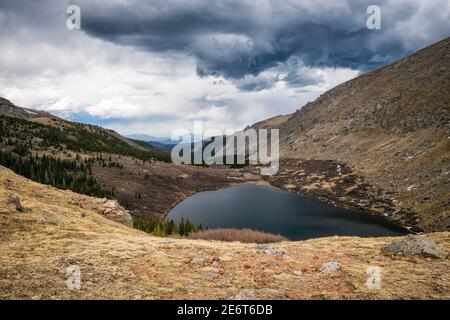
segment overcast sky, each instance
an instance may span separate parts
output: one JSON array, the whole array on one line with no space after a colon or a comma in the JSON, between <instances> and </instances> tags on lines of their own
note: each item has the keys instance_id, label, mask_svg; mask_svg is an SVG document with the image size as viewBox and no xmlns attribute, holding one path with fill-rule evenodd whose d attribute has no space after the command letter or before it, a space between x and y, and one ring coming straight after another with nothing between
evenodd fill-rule
<instances>
[{"instance_id":1,"label":"overcast sky","mask_svg":"<svg viewBox=\"0 0 450 320\"><path fill-rule=\"evenodd\" d=\"M21 106L46 110L68 119L97 124L114 129L123 134L142 133L168 137L175 128L191 129L193 120L203 120L208 127L237 129L275 115L290 113L334 86L358 75L412 53L450 35L450 0L372 0L368 1L290 0L178 0L38 1L0 0L0 95ZM81 9L81 30L67 30L66 25L66 8L68 4L78 4ZM375 3L381 7L381 30L370 30L366 27L367 7Z\"/></svg>"}]
</instances>

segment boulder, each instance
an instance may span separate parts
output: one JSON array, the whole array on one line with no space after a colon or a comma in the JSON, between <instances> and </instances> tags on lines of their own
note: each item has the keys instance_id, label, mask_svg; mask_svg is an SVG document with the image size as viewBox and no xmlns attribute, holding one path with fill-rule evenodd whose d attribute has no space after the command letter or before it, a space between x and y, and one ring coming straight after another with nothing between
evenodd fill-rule
<instances>
[{"instance_id":1,"label":"boulder","mask_svg":"<svg viewBox=\"0 0 450 320\"><path fill-rule=\"evenodd\" d=\"M56 225L58 224L56 220L50 217L46 216L42 216L38 218L38 222L42 224L52 225Z\"/></svg>"},{"instance_id":2,"label":"boulder","mask_svg":"<svg viewBox=\"0 0 450 320\"><path fill-rule=\"evenodd\" d=\"M342 267L340 263L336 262L327 262L329 263L325 263L320 267L320 271L323 272L337 271L341 270Z\"/></svg>"},{"instance_id":3,"label":"boulder","mask_svg":"<svg viewBox=\"0 0 450 320\"><path fill-rule=\"evenodd\" d=\"M381 250L384 254L391 255L420 256L430 258L439 258L444 259L448 257L448 253L444 250L437 246L434 241L425 236L421 235L408 235L403 239L383 246Z\"/></svg>"},{"instance_id":4,"label":"boulder","mask_svg":"<svg viewBox=\"0 0 450 320\"><path fill-rule=\"evenodd\" d=\"M23 208L20 201L19 197L18 197L14 195L9 195L7 199L7 205L11 208L16 211L22 212L23 210Z\"/></svg>"},{"instance_id":5,"label":"boulder","mask_svg":"<svg viewBox=\"0 0 450 320\"><path fill-rule=\"evenodd\" d=\"M100 214L109 219L120 223L132 228L133 226L133 220L130 214L119 204L117 200L106 200L103 204L99 209L99 214Z\"/></svg>"},{"instance_id":6,"label":"boulder","mask_svg":"<svg viewBox=\"0 0 450 320\"><path fill-rule=\"evenodd\" d=\"M256 295L256 293L254 289L242 289L238 294L234 296L229 298L229 300L254 300Z\"/></svg>"},{"instance_id":7,"label":"boulder","mask_svg":"<svg viewBox=\"0 0 450 320\"><path fill-rule=\"evenodd\" d=\"M262 251L266 254L269 255L282 255L286 254L286 252L285 250L276 248L273 244L269 243L270 244L256 244L254 249Z\"/></svg>"}]
</instances>

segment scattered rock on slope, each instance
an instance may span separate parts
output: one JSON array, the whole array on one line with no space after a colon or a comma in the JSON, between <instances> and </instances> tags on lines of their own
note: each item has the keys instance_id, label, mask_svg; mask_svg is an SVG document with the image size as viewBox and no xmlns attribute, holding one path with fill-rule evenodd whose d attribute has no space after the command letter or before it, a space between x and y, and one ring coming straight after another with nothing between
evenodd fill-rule
<instances>
[{"instance_id":1,"label":"scattered rock on slope","mask_svg":"<svg viewBox=\"0 0 450 320\"><path fill-rule=\"evenodd\" d=\"M23 208L21 204L20 200L17 196L13 195L9 195L7 199L7 205L13 209L13 210L18 211L23 211Z\"/></svg>"},{"instance_id":2,"label":"scattered rock on slope","mask_svg":"<svg viewBox=\"0 0 450 320\"><path fill-rule=\"evenodd\" d=\"M255 249L263 251L265 254L270 255L275 255L279 254L282 255L286 254L286 251L281 249L277 249L274 245L270 243L268 244L259 244L259 243L255 245Z\"/></svg>"},{"instance_id":3,"label":"scattered rock on slope","mask_svg":"<svg viewBox=\"0 0 450 320\"><path fill-rule=\"evenodd\" d=\"M133 220L130 214L121 206L120 205L117 200L106 200L99 210L99 213L109 219L123 224L129 227L133 227Z\"/></svg>"},{"instance_id":4,"label":"scattered rock on slope","mask_svg":"<svg viewBox=\"0 0 450 320\"><path fill-rule=\"evenodd\" d=\"M329 263L325 263L320 267L320 271L323 272L337 271L341 269L341 264L337 262L327 262Z\"/></svg>"},{"instance_id":5,"label":"scattered rock on slope","mask_svg":"<svg viewBox=\"0 0 450 320\"><path fill-rule=\"evenodd\" d=\"M242 289L238 294L234 296L229 298L229 300L251 300L255 299L255 290L251 289Z\"/></svg>"},{"instance_id":6,"label":"scattered rock on slope","mask_svg":"<svg viewBox=\"0 0 450 320\"><path fill-rule=\"evenodd\" d=\"M381 249L384 254L399 255L414 256L418 256L434 258L440 258L444 259L447 258L448 254L446 251L440 248L436 245L434 241L425 236L413 235L408 235L403 239L386 245Z\"/></svg>"},{"instance_id":7,"label":"scattered rock on slope","mask_svg":"<svg viewBox=\"0 0 450 320\"><path fill-rule=\"evenodd\" d=\"M228 300L258 300L262 299L267 300L265 299L276 300L286 300L287 298L284 291L277 289L265 288L263 289L257 289L259 290L251 289L243 289L236 295L229 298Z\"/></svg>"}]
</instances>

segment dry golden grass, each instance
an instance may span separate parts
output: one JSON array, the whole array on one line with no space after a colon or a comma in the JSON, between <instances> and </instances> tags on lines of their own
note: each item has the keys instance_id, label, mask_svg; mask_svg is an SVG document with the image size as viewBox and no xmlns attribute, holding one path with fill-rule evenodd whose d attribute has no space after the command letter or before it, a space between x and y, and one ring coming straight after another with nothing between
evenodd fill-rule
<instances>
[{"instance_id":1,"label":"dry golden grass","mask_svg":"<svg viewBox=\"0 0 450 320\"><path fill-rule=\"evenodd\" d=\"M213 240L229 242L237 241L243 243L273 243L277 242L288 241L288 239L283 236L249 229L222 228L221 228L219 229L212 229L201 231L194 233L190 234L189 238L194 239L209 240Z\"/></svg>"},{"instance_id":2,"label":"dry golden grass","mask_svg":"<svg viewBox=\"0 0 450 320\"><path fill-rule=\"evenodd\" d=\"M348 237L325 238L299 242L282 242L273 245L272 250L266 250L253 244L229 243L215 241L157 238L106 219L96 213L99 200L37 184L16 175L0 166L0 298L5 299L212 299L226 299L234 296L244 289L252 290L255 299L450 299L449 260L437 260L401 257L392 258L380 254L380 248L395 238L364 238ZM66 285L66 270L69 265L78 265L81 270L81 290L69 290ZM367 278L366 269L370 266L378 266L382 269L381 290L370 290L365 285ZM450 233L444 232L428 235L437 243L448 251L450 247ZM342 271L322 273L318 270L324 262L336 261L342 264ZM24 212L17 212L5 203L9 194L19 196Z\"/></svg>"}]
</instances>

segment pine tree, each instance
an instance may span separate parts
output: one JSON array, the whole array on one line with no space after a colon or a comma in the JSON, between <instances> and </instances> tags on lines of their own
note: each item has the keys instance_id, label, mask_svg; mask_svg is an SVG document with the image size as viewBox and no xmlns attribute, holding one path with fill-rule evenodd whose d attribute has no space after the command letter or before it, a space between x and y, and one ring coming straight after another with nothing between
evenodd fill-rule
<instances>
[{"instance_id":1,"label":"pine tree","mask_svg":"<svg viewBox=\"0 0 450 320\"><path fill-rule=\"evenodd\" d=\"M185 234L185 222L184 217L182 217L180 222L179 224L178 231L181 236L184 236Z\"/></svg>"}]
</instances>

